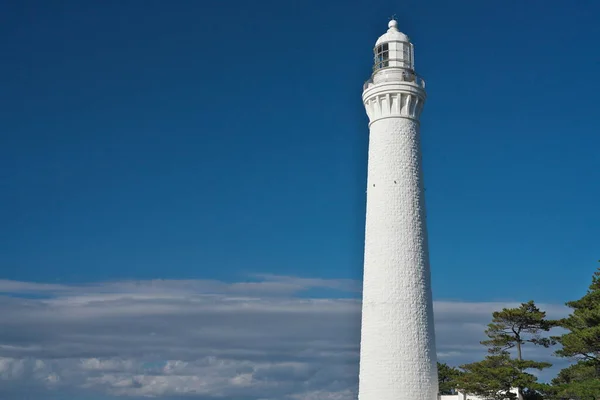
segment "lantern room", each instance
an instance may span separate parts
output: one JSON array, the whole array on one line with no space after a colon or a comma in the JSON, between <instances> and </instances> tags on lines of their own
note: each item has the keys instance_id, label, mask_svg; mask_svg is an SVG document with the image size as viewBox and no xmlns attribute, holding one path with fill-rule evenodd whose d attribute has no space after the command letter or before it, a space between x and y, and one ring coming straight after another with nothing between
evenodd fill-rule
<instances>
[{"instance_id":1,"label":"lantern room","mask_svg":"<svg viewBox=\"0 0 600 400\"><path fill-rule=\"evenodd\" d=\"M400 68L412 71L414 70L414 55L413 46L408 37L397 29L397 21L391 20L388 25L388 31L377 40L374 50L374 61L373 72L390 67Z\"/></svg>"}]
</instances>

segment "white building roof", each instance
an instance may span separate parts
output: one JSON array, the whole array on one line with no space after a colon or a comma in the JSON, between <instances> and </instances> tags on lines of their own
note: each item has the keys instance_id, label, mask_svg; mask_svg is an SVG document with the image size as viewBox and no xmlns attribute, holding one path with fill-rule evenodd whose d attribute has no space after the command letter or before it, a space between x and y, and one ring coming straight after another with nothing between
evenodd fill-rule
<instances>
[{"instance_id":1,"label":"white building roof","mask_svg":"<svg viewBox=\"0 0 600 400\"><path fill-rule=\"evenodd\" d=\"M389 29L386 33L379 37L375 45L377 46L383 43L395 41L409 42L408 36L398 30L397 26L398 24L396 20L391 20L388 25Z\"/></svg>"}]
</instances>

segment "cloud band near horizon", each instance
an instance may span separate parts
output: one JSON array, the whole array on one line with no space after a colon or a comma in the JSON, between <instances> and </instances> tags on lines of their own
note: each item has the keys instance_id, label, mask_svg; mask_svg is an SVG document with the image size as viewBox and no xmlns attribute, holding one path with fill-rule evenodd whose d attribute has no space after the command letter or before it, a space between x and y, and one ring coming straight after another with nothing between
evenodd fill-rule
<instances>
[{"instance_id":1,"label":"cloud band near horizon","mask_svg":"<svg viewBox=\"0 0 600 400\"><path fill-rule=\"evenodd\" d=\"M312 279L283 276L261 275L248 282L227 282L204 280L174 280L124 281L88 284L54 284L0 280L0 311L3 319L0 331L0 397L10 399L29 393L44 395L65 393L86 398L142 397L211 399L215 398L248 399L346 400L356 397L360 332L360 283L352 280ZM492 312L502 308L516 306L518 302L475 303L455 301L434 301L437 350L439 360L454 365L475 361L484 356L486 350L479 343ZM525 348L526 355L553 362L556 368L542 374L541 379L551 378L566 361L551 357L551 351ZM563 316L569 311L562 305L540 304L550 317ZM306 295L315 289L325 289L331 295L312 298Z\"/></svg>"}]
</instances>

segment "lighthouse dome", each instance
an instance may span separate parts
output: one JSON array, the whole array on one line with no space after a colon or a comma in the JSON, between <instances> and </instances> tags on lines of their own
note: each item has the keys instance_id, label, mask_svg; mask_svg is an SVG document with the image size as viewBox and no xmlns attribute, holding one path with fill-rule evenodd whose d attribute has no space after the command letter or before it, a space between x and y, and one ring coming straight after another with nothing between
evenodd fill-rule
<instances>
[{"instance_id":1,"label":"lighthouse dome","mask_svg":"<svg viewBox=\"0 0 600 400\"><path fill-rule=\"evenodd\" d=\"M375 45L378 46L383 43L392 42L409 42L408 36L403 33L399 31L397 26L398 24L396 20L391 20L388 25L388 30L386 33L379 37Z\"/></svg>"}]
</instances>

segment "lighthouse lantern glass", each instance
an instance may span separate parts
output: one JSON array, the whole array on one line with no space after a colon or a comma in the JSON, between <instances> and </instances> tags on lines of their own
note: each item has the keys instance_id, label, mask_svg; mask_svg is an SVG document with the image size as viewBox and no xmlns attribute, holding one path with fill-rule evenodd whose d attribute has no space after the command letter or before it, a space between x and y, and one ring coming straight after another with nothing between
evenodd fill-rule
<instances>
[{"instance_id":1,"label":"lighthouse lantern glass","mask_svg":"<svg viewBox=\"0 0 600 400\"><path fill-rule=\"evenodd\" d=\"M376 47L375 52L375 68L373 69L381 69L381 68L389 66L389 45L386 43Z\"/></svg>"},{"instance_id":2,"label":"lighthouse lantern glass","mask_svg":"<svg viewBox=\"0 0 600 400\"><path fill-rule=\"evenodd\" d=\"M399 41L391 41L389 42L383 43L375 47L374 52L374 63L373 70L376 71L388 67L399 67L413 70L414 66L413 61L413 50L411 42Z\"/></svg>"},{"instance_id":3,"label":"lighthouse lantern glass","mask_svg":"<svg viewBox=\"0 0 600 400\"><path fill-rule=\"evenodd\" d=\"M404 64L403 66L410 68L412 66L411 57L411 50L409 45L405 43L403 43L402 48L403 52L402 53L402 60Z\"/></svg>"}]
</instances>

